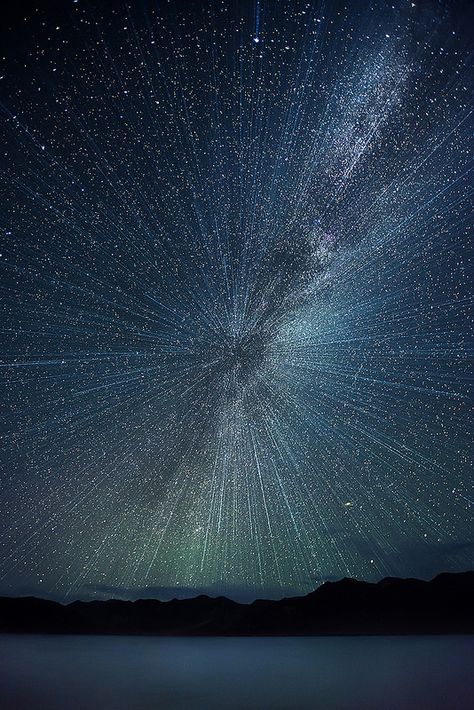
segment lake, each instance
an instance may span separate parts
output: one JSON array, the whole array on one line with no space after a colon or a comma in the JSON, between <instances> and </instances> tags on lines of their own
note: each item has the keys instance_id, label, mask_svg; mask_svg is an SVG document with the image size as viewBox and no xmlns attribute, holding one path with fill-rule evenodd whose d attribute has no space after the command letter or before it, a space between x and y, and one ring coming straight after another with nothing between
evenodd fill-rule
<instances>
[{"instance_id":1,"label":"lake","mask_svg":"<svg viewBox=\"0 0 474 710\"><path fill-rule=\"evenodd\" d=\"M474 636L263 638L196 638L0 635L0 709L5 710L175 710L230 710L351 709L370 710L455 708L461 710L474 707Z\"/></svg>"}]
</instances>

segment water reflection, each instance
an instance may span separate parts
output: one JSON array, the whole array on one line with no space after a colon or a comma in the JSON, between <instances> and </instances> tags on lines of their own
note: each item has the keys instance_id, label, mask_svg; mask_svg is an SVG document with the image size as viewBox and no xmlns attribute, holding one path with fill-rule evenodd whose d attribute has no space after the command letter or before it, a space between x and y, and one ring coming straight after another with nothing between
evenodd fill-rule
<instances>
[{"instance_id":1,"label":"water reflection","mask_svg":"<svg viewBox=\"0 0 474 710\"><path fill-rule=\"evenodd\" d=\"M0 707L4 710L96 710L240 709L251 710L324 710L341 709L380 710L456 708L473 708L474 682L472 675L474 652L474 637L403 637L203 639L189 638L0 636Z\"/></svg>"}]
</instances>

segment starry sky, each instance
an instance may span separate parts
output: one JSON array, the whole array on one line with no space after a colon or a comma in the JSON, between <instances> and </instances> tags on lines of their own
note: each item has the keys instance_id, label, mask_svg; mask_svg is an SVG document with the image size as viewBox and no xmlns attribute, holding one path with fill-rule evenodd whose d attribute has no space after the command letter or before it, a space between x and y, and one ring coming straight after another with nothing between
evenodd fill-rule
<instances>
[{"instance_id":1,"label":"starry sky","mask_svg":"<svg viewBox=\"0 0 474 710\"><path fill-rule=\"evenodd\" d=\"M371 581L389 575L429 578L442 571L460 571L474 567L473 483L469 446L470 307L468 230L473 218L472 10L467 2L258 0L16 2L2 21L0 72L0 300L1 304L0 373L0 592L71 599L110 596L187 596L204 591L244 600L307 593L321 582L347 576Z\"/></svg>"}]
</instances>

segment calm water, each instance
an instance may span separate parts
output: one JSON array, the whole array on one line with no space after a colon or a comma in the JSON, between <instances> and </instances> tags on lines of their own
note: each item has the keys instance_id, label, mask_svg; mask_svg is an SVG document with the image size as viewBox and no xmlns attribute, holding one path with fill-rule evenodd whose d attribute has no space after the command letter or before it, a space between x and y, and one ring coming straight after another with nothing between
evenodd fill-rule
<instances>
[{"instance_id":1,"label":"calm water","mask_svg":"<svg viewBox=\"0 0 474 710\"><path fill-rule=\"evenodd\" d=\"M474 637L404 637L203 639L184 638L13 636L0 635L0 707L4 710L83 710L235 709L256 710L319 709L326 710L343 708L370 710L399 709L474 708Z\"/></svg>"}]
</instances>

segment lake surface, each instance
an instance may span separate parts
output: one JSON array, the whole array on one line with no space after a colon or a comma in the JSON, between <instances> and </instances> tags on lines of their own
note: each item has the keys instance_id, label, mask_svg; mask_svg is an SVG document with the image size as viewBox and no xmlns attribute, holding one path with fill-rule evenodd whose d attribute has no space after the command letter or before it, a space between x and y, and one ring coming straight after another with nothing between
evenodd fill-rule
<instances>
[{"instance_id":1,"label":"lake surface","mask_svg":"<svg viewBox=\"0 0 474 710\"><path fill-rule=\"evenodd\" d=\"M229 638L192 638L0 635L0 707L4 710L164 710L172 709L198 710L307 710L355 709L370 710L455 708L461 710L474 707L474 636L415 637Z\"/></svg>"}]
</instances>

